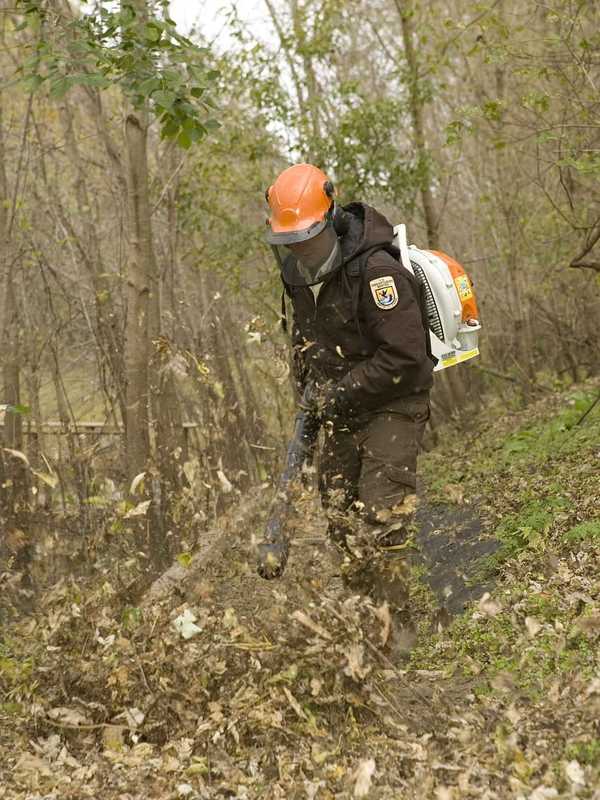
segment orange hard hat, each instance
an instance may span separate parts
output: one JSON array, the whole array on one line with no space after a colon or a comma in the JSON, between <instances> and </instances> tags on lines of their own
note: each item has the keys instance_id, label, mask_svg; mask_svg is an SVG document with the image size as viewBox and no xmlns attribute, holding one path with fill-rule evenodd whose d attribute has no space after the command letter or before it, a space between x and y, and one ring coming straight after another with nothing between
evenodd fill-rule
<instances>
[{"instance_id":1,"label":"orange hard hat","mask_svg":"<svg viewBox=\"0 0 600 800\"><path fill-rule=\"evenodd\" d=\"M266 193L266 198L272 214L267 221L268 228L267 239L271 244L287 244L307 240L321 232L329 220L333 205L333 199L335 192L333 184L322 170L310 164L303 163L289 167L280 174Z\"/></svg>"}]
</instances>

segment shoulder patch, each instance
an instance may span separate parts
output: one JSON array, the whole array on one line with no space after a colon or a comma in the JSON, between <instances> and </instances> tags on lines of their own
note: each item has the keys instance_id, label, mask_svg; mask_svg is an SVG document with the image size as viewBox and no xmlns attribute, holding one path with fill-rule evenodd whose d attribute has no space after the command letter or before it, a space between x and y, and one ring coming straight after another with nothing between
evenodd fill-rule
<instances>
[{"instance_id":1,"label":"shoulder patch","mask_svg":"<svg viewBox=\"0 0 600 800\"><path fill-rule=\"evenodd\" d=\"M395 282L393 276L385 276L370 281L370 287L376 305L380 308L386 310L394 308L398 302L398 294Z\"/></svg>"}]
</instances>

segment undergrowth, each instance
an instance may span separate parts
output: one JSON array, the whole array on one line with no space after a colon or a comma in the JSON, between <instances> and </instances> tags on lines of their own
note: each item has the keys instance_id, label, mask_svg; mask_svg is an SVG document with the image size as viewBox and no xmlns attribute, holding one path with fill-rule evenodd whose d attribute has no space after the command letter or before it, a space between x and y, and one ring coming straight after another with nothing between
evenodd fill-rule
<instances>
[{"instance_id":1,"label":"undergrowth","mask_svg":"<svg viewBox=\"0 0 600 800\"><path fill-rule=\"evenodd\" d=\"M579 422L598 394L597 385L534 405L519 415L509 414L459 443L451 433L437 451L426 456L423 467L431 492L438 501L474 504L487 519L489 531L502 543L498 551L478 564L477 578L495 577L497 586L492 598L486 595L445 631L423 638L411 656L412 669L441 669L447 676L466 675L475 679L475 695L494 703L511 703L523 698L534 707L548 706L549 699L558 707L578 687L599 687L600 577L597 565L600 547L600 408ZM595 732L590 727L577 742L564 744L563 757L594 768L598 767L600 749Z\"/></svg>"}]
</instances>

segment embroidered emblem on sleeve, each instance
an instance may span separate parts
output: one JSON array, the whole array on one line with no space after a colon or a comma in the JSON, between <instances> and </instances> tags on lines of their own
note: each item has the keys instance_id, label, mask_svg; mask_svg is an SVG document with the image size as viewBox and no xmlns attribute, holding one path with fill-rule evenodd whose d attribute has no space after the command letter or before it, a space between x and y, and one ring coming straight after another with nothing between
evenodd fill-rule
<instances>
[{"instance_id":1,"label":"embroidered emblem on sleeve","mask_svg":"<svg viewBox=\"0 0 600 800\"><path fill-rule=\"evenodd\" d=\"M393 308L398 304L398 295L395 282L392 276L386 276L370 281L370 286L373 297L376 304L379 308L386 310Z\"/></svg>"}]
</instances>

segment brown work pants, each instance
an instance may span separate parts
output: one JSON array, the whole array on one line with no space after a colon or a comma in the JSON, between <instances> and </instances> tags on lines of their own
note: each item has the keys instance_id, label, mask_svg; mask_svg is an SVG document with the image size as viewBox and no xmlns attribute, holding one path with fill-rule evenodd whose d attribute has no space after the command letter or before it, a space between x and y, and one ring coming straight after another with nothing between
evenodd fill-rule
<instances>
[{"instance_id":1,"label":"brown work pants","mask_svg":"<svg viewBox=\"0 0 600 800\"><path fill-rule=\"evenodd\" d=\"M328 514L330 535L334 542L350 550L356 561L363 561L356 587L361 588L361 583L377 583L371 572L381 566L377 553L380 548L401 545L415 508L417 457L430 412L428 392L422 395L394 401L347 424L327 425L320 461L319 483L322 503ZM394 599L388 593L375 590L376 599ZM349 539L358 545L354 548L347 546ZM369 585L363 589L373 594Z\"/></svg>"}]
</instances>

